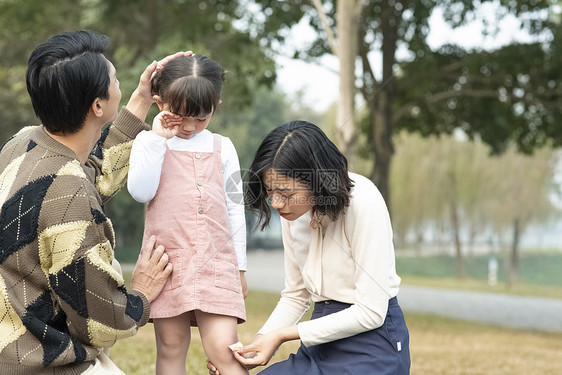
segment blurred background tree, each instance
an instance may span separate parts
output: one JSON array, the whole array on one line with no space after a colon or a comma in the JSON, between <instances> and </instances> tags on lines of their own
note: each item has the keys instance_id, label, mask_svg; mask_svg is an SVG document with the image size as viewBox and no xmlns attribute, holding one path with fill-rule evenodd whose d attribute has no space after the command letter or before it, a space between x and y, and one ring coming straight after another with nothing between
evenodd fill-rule
<instances>
[{"instance_id":1,"label":"blurred background tree","mask_svg":"<svg viewBox=\"0 0 562 375\"><path fill-rule=\"evenodd\" d=\"M275 62L247 31L233 26L243 13L237 2L224 0L202 1L127 0L115 1L102 0L60 1L45 2L34 0L11 1L1 0L0 5L0 20L3 26L0 38L0 47L3 52L0 62L2 77L6 77L2 82L15 99L1 102L0 114L11 114L11 118L0 118L5 125L2 129L2 138L29 122L29 115L20 121L14 114L11 104L15 102L29 102L25 97L25 85L21 86L24 75L27 58L34 47L45 40L51 35L66 30L91 29L108 35L113 43L107 54L109 59L113 61L118 71L124 96L130 94L136 85L141 72L151 60L167 55L172 51L192 49L197 53L207 55L218 61L229 71L224 104L225 110L243 108L250 104L252 92L260 86L271 87L275 81Z\"/></svg>"},{"instance_id":2,"label":"blurred background tree","mask_svg":"<svg viewBox=\"0 0 562 375\"><path fill-rule=\"evenodd\" d=\"M403 249L412 244L419 255L423 248L432 253L438 252L452 243L456 260L457 278L466 278L466 272L463 255L471 252L482 253L478 247L493 250L490 243L505 243L507 238L509 258L507 262L508 282L515 284L517 280L520 241L526 227L533 223L544 223L560 212L550 199L555 175L554 169L560 162L559 156L551 146L538 148L532 156L519 153L513 145L500 155L490 157L490 147L479 139L469 140L465 137L451 135L431 136L426 138L403 131L395 138L397 151L391 179L393 205L397 213L393 221L397 246ZM432 251L426 244L438 245ZM445 234L439 239L439 233Z\"/></svg>"}]
</instances>

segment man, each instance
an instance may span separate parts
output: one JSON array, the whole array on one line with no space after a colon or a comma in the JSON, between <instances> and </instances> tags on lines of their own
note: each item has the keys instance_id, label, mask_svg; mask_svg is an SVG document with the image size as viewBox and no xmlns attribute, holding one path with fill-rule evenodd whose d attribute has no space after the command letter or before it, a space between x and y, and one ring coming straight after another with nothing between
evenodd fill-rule
<instances>
[{"instance_id":1,"label":"man","mask_svg":"<svg viewBox=\"0 0 562 375\"><path fill-rule=\"evenodd\" d=\"M26 80L33 107L43 125L23 129L6 142L0 152L0 367L2 374L37 374L122 373L110 360L103 349L112 346L117 339L131 336L148 321L150 303L159 293L172 270L162 247L154 248L155 239L142 250L134 272L130 290L126 289L113 252L115 241L111 221L105 216L103 205L126 181L130 148L137 133L149 127L143 122L153 100L150 94L150 80L155 71L172 58L189 53L177 53L147 67L127 105L117 114L121 94L113 65L102 54L109 44L108 37L89 31L77 31L54 36L34 50L29 59ZM102 127L112 121L112 125L102 132Z\"/></svg>"}]
</instances>

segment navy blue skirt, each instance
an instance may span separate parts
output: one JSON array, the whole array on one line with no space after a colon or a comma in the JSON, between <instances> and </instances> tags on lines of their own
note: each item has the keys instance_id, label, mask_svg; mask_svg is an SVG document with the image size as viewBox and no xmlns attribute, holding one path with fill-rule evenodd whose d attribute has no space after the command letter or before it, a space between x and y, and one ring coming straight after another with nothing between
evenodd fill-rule
<instances>
[{"instance_id":1,"label":"navy blue skirt","mask_svg":"<svg viewBox=\"0 0 562 375\"><path fill-rule=\"evenodd\" d=\"M358 375L409 375L410 369L409 335L401 308L398 304L396 297L390 299L387 314L383 325L379 328L346 338L323 344L307 347L302 344L296 354L291 354L287 360L272 365L258 374L263 375ZM312 319L314 319L331 314L349 307L349 304L333 301L315 303Z\"/></svg>"}]
</instances>

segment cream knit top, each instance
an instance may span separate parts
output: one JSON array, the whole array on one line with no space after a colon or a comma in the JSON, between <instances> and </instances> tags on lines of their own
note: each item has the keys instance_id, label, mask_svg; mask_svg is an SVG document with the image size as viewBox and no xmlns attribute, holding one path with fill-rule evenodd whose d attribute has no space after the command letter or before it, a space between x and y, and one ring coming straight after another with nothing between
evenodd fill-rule
<instances>
[{"instance_id":1,"label":"cream knit top","mask_svg":"<svg viewBox=\"0 0 562 375\"><path fill-rule=\"evenodd\" d=\"M350 204L345 213L336 221L330 221L327 217L323 217L316 229L312 228L309 212L293 222L282 219L282 233L284 246L285 286L279 303L259 333L265 333L287 326L297 324L300 337L305 346L315 345L352 336L381 326L385 319L389 299L398 295L400 280L396 272L392 230L388 210L380 193L373 183L361 175L350 173L350 178L354 181ZM313 320L298 323L312 302L335 300L353 305L336 313Z\"/></svg>"}]
</instances>

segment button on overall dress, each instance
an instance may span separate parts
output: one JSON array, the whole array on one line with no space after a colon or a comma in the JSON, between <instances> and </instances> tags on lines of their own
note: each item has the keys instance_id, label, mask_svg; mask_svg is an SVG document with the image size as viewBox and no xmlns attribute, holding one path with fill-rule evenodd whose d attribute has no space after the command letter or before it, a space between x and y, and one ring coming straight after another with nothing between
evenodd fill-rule
<instances>
[{"instance_id":1,"label":"button on overall dress","mask_svg":"<svg viewBox=\"0 0 562 375\"><path fill-rule=\"evenodd\" d=\"M245 322L246 315L236 255L232 239L231 227L228 215L221 158L221 135L213 134L213 152L196 152L171 150L167 148L163 162L159 186L155 196L148 205L146 214L143 246L153 234L157 237L156 245L163 245L173 266L173 271L160 294L151 304L150 318L164 318L177 316L183 313L198 310L205 312L236 317L239 323ZM192 312L190 319L192 327L198 325Z\"/></svg>"}]
</instances>

